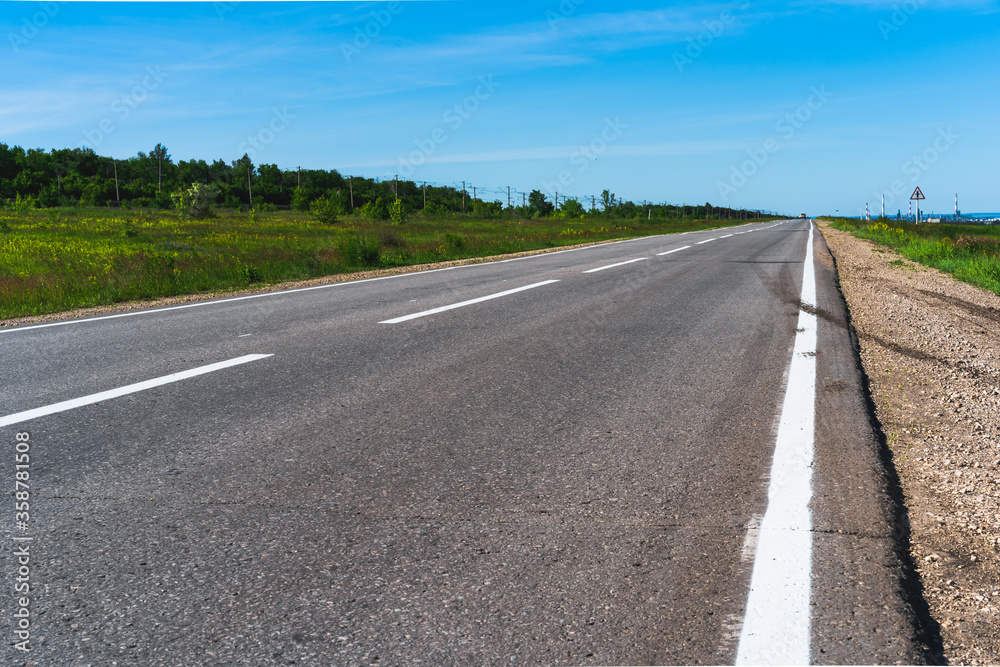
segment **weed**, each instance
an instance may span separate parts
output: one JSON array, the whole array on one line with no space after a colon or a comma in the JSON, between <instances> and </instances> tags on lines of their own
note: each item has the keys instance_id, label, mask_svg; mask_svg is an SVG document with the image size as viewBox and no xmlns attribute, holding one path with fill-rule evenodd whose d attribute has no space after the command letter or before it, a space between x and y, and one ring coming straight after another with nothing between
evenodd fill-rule
<instances>
[{"instance_id":1,"label":"weed","mask_svg":"<svg viewBox=\"0 0 1000 667\"><path fill-rule=\"evenodd\" d=\"M349 267L374 267L379 264L381 257L381 247L377 237L366 235L351 234L342 238L338 243L338 250Z\"/></svg>"}]
</instances>

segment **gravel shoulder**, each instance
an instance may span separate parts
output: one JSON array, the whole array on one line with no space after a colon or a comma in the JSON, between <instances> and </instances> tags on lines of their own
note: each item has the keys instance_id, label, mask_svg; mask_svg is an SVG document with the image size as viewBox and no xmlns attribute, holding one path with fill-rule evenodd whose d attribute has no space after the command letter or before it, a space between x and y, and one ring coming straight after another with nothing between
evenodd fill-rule
<instances>
[{"instance_id":1,"label":"gravel shoulder","mask_svg":"<svg viewBox=\"0 0 1000 667\"><path fill-rule=\"evenodd\" d=\"M820 222L819 226L837 263L840 282L859 341L861 358L870 384L871 396L898 474L909 521L911 551L932 618L938 623L948 664L1000 664L1000 351L1000 296L971 286Z\"/></svg>"}]
</instances>

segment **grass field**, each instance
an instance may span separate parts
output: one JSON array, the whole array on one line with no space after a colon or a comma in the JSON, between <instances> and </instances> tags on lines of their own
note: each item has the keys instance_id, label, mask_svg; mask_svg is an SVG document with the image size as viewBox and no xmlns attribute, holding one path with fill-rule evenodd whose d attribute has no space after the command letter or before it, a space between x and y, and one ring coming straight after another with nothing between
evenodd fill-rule
<instances>
[{"instance_id":1,"label":"grass field","mask_svg":"<svg viewBox=\"0 0 1000 667\"><path fill-rule=\"evenodd\" d=\"M968 225L952 225L932 223L917 224L886 220L875 222L852 219L832 218L831 223L836 228L893 249L906 258L943 271L964 282L990 290L1000 296L1000 226Z\"/></svg>"},{"instance_id":2,"label":"grass field","mask_svg":"<svg viewBox=\"0 0 1000 667\"><path fill-rule=\"evenodd\" d=\"M524 221L472 219L461 215L431 219L414 216L401 225L374 223L349 216L330 225L318 223L308 213L219 211L216 217L205 220L187 220L177 212L154 210L73 209L33 209L20 213L0 209L0 319L43 314L118 302L197 293L227 291L383 267L398 267L465 258L482 257L598 241L726 226L746 222L742 220L614 220L598 218Z\"/></svg>"}]
</instances>

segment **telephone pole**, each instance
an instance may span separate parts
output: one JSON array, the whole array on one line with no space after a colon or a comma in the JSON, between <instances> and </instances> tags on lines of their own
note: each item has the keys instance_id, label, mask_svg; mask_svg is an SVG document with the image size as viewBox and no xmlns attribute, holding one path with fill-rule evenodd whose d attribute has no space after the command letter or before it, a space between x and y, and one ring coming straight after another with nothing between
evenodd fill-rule
<instances>
[{"instance_id":1,"label":"telephone pole","mask_svg":"<svg viewBox=\"0 0 1000 667\"><path fill-rule=\"evenodd\" d=\"M465 205L466 191L466 183L463 179L462 190L462 209L464 213L466 207Z\"/></svg>"},{"instance_id":2,"label":"telephone pole","mask_svg":"<svg viewBox=\"0 0 1000 667\"><path fill-rule=\"evenodd\" d=\"M426 208L426 181L425 182L424 180L422 189L423 191L423 207Z\"/></svg>"},{"instance_id":3,"label":"telephone pole","mask_svg":"<svg viewBox=\"0 0 1000 667\"><path fill-rule=\"evenodd\" d=\"M353 210L354 206L353 193L353 187L352 178L350 175L349 177L350 199L351 203L351 207Z\"/></svg>"},{"instance_id":4,"label":"telephone pole","mask_svg":"<svg viewBox=\"0 0 1000 667\"><path fill-rule=\"evenodd\" d=\"M113 159L115 179L116 189L116 200L120 201L119 186L118 182L117 169L117 161Z\"/></svg>"}]
</instances>

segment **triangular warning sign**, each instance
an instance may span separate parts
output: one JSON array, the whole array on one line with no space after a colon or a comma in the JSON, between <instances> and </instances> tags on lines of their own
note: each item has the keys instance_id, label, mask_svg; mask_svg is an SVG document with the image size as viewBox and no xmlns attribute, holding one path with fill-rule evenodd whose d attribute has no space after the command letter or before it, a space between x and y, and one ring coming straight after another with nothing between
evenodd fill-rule
<instances>
[{"instance_id":1,"label":"triangular warning sign","mask_svg":"<svg viewBox=\"0 0 1000 667\"><path fill-rule=\"evenodd\" d=\"M924 200L925 197L918 185L909 199L913 200Z\"/></svg>"}]
</instances>

